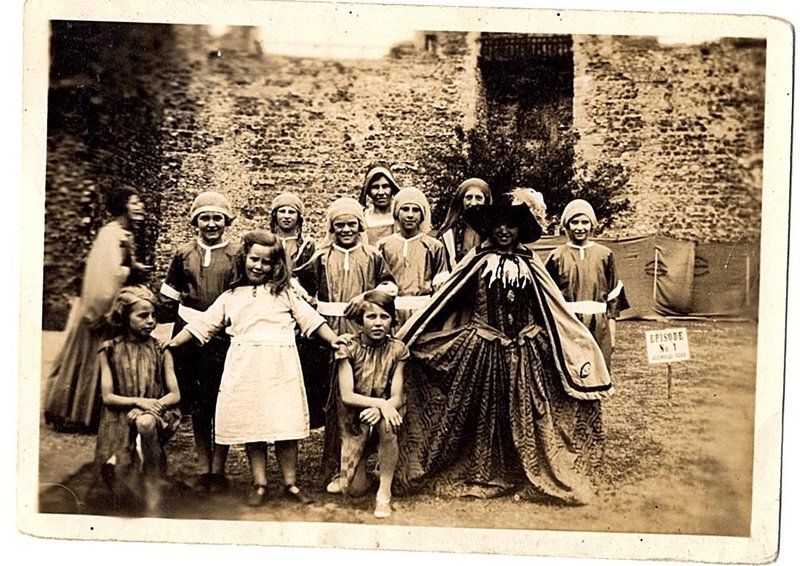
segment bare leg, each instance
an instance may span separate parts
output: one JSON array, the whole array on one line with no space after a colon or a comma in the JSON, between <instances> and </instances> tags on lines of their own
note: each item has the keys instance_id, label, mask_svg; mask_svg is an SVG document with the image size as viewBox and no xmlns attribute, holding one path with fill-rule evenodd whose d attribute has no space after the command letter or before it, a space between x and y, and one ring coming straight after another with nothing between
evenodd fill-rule
<instances>
[{"instance_id":1,"label":"bare leg","mask_svg":"<svg viewBox=\"0 0 800 566\"><path fill-rule=\"evenodd\" d=\"M296 440L289 440L287 441L280 441L275 443L275 449L277 461L282 474L285 486L293 486L296 482L296 473L298 453L298 445Z\"/></svg>"},{"instance_id":2,"label":"bare leg","mask_svg":"<svg viewBox=\"0 0 800 566\"><path fill-rule=\"evenodd\" d=\"M192 421L195 449L200 466L203 471L202 473L207 474L212 472L212 455L213 451L212 438L212 424L210 420L202 418L193 414L191 418Z\"/></svg>"},{"instance_id":3,"label":"bare leg","mask_svg":"<svg viewBox=\"0 0 800 566\"><path fill-rule=\"evenodd\" d=\"M296 481L298 450L298 444L296 440L288 440L275 442L275 448L277 460L283 476L284 488L284 493L298 502L304 504L309 504L313 502L307 495L296 486Z\"/></svg>"},{"instance_id":4,"label":"bare leg","mask_svg":"<svg viewBox=\"0 0 800 566\"><path fill-rule=\"evenodd\" d=\"M397 463L399 451L397 438L396 434L390 431L388 432L381 426L379 429L379 439L378 456L380 472L380 483L376 498L387 501L391 499L391 489L393 478Z\"/></svg>"},{"instance_id":5,"label":"bare leg","mask_svg":"<svg viewBox=\"0 0 800 566\"><path fill-rule=\"evenodd\" d=\"M229 449L228 445L213 444L213 453L211 465L211 473L225 476L225 467Z\"/></svg>"},{"instance_id":6,"label":"bare leg","mask_svg":"<svg viewBox=\"0 0 800 566\"><path fill-rule=\"evenodd\" d=\"M253 478L253 484L265 486L267 483L267 443L263 442L247 443L245 447L250 465Z\"/></svg>"},{"instance_id":7,"label":"bare leg","mask_svg":"<svg viewBox=\"0 0 800 566\"><path fill-rule=\"evenodd\" d=\"M141 444L143 456L143 473L146 478L158 478L160 475L160 464L162 449L159 440L156 419L153 415L145 413L137 417L135 421L136 428L141 438Z\"/></svg>"},{"instance_id":8,"label":"bare leg","mask_svg":"<svg viewBox=\"0 0 800 566\"><path fill-rule=\"evenodd\" d=\"M161 468L162 448L158 436L158 429L156 419L153 415L143 414L136 418L135 425L141 440L143 463L142 469L144 482L145 496L145 503L149 514L157 510L161 500Z\"/></svg>"},{"instance_id":9,"label":"bare leg","mask_svg":"<svg viewBox=\"0 0 800 566\"><path fill-rule=\"evenodd\" d=\"M348 487L347 488L347 494L351 496L356 497L363 495L367 491L370 486L370 483L367 477L366 470L366 463L367 459L362 451L360 459L356 467L353 478Z\"/></svg>"}]
</instances>

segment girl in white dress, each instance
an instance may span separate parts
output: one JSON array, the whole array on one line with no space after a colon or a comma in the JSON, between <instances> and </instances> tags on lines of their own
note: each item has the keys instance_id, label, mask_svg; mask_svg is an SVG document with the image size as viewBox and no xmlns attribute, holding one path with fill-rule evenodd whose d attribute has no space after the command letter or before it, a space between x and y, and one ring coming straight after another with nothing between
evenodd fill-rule
<instances>
[{"instance_id":1,"label":"girl in white dress","mask_svg":"<svg viewBox=\"0 0 800 566\"><path fill-rule=\"evenodd\" d=\"M302 503L312 502L296 485L298 440L309 436L309 418L303 378L295 341L296 326L306 336L314 335L336 349L344 341L332 331L323 318L307 303L298 297L289 285L289 271L281 243L275 235L264 229L245 234L240 261L241 278L203 313L190 323L166 345L171 348L177 347L195 338L203 344L223 328L231 337L231 345L228 351L216 406L216 443L223 445L245 444L253 478L254 488L247 501L250 506L262 506L267 499L267 443L274 443L278 464L283 476L284 494Z\"/></svg>"}]
</instances>

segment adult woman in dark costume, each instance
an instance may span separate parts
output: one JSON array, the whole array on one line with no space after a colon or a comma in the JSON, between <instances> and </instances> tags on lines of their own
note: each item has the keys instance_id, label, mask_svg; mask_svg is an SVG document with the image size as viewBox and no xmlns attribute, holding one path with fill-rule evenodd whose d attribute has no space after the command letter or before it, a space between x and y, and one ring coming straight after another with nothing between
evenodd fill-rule
<instances>
[{"instance_id":1,"label":"adult woman in dark costume","mask_svg":"<svg viewBox=\"0 0 800 566\"><path fill-rule=\"evenodd\" d=\"M400 438L400 460L396 477L399 489L431 488L438 494L489 497L514 491L525 497L585 505L593 493L590 477L602 464L604 443L599 401L613 392L602 354L587 330L566 308L560 294L536 255L522 245L536 240L542 232L526 205L501 204L471 208L464 214L468 223L485 241L466 255L448 281L434 296L429 306L417 312L397 334L411 349L412 358L407 369L407 414Z\"/></svg>"}]
</instances>

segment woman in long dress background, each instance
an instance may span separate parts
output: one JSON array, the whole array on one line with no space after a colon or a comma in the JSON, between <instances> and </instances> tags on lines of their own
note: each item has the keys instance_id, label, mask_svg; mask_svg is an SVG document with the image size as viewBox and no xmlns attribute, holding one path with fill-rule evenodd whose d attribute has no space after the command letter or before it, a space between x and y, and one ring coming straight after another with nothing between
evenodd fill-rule
<instances>
[{"instance_id":1,"label":"woman in long dress background","mask_svg":"<svg viewBox=\"0 0 800 566\"><path fill-rule=\"evenodd\" d=\"M144 219L144 205L134 188L124 186L109 191L106 196L106 209L113 219L99 230L86 260L80 296L68 323L64 345L54 361L48 379L44 415L46 421L60 431L96 431L100 409L99 369L97 351L102 342L110 338L111 331L106 317L119 290L136 275L149 272L150 267L137 262L135 253L134 232Z\"/></svg>"}]
</instances>

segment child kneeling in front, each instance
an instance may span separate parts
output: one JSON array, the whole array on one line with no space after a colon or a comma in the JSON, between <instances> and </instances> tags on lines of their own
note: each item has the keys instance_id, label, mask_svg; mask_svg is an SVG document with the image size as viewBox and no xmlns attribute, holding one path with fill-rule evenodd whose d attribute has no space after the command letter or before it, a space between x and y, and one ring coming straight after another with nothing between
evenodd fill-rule
<instances>
[{"instance_id":1,"label":"child kneeling in front","mask_svg":"<svg viewBox=\"0 0 800 566\"><path fill-rule=\"evenodd\" d=\"M378 518L390 517L391 511L391 486L398 458L397 434L401 425L404 400L403 391L403 367L410 354L404 343L390 336L390 331L397 317L393 297L381 291L371 291L364 295L360 312L356 315L362 327L358 335L336 352L338 379L338 395L336 400L337 420L341 445L340 454L340 474L329 483L326 489L329 493L344 493L355 496L363 494L368 488L366 473L366 449L371 438L377 435L378 445L378 461L380 482L376 497L374 516Z\"/></svg>"},{"instance_id":2,"label":"child kneeling in front","mask_svg":"<svg viewBox=\"0 0 800 566\"><path fill-rule=\"evenodd\" d=\"M101 391L103 404L97 438L95 460L100 464L102 476L113 490L121 481L132 489L140 474L144 481L145 503L149 512L158 507L166 474L166 454L164 446L180 425L180 412L177 408L180 396L171 356L151 334L157 325L154 315L156 296L144 286L122 287L116 298L110 317L112 325L120 330L117 336L103 343L98 355L101 375Z\"/></svg>"},{"instance_id":3,"label":"child kneeling in front","mask_svg":"<svg viewBox=\"0 0 800 566\"><path fill-rule=\"evenodd\" d=\"M247 499L248 506L261 506L267 501L267 446L274 442L277 461L283 477L284 495L301 503L312 503L311 499L296 485L298 450L298 440L309 436L309 418L305 387L295 340L296 326L307 337L314 335L335 349L346 340L336 335L321 316L289 286L290 274L281 241L272 232L257 230L245 235L239 262L240 279L218 297L206 311L198 314L167 344L172 349L197 338L203 344L223 328L231 337L231 345L226 357L215 413L216 443L222 445L244 444L250 464L254 486Z\"/></svg>"}]
</instances>

